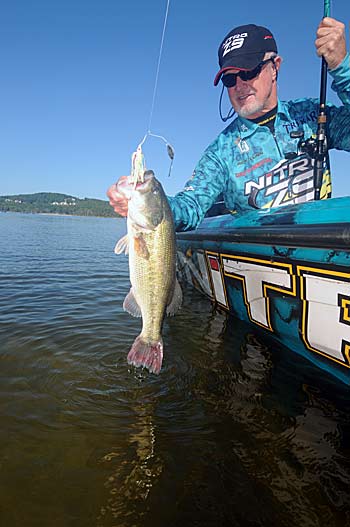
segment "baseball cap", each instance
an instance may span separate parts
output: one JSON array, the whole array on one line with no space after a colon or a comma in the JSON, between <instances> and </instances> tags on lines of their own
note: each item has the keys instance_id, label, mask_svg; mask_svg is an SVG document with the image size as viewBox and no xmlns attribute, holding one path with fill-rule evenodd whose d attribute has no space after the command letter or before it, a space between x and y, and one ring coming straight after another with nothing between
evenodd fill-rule
<instances>
[{"instance_id":1,"label":"baseball cap","mask_svg":"<svg viewBox=\"0 0 350 527\"><path fill-rule=\"evenodd\" d=\"M214 80L214 86L218 84L224 71L233 68L240 70L250 70L255 68L259 63L263 61L266 52L273 52L277 53L277 46L274 38L271 32L267 28L251 24L236 27L226 36L219 47L218 54L220 68Z\"/></svg>"}]
</instances>

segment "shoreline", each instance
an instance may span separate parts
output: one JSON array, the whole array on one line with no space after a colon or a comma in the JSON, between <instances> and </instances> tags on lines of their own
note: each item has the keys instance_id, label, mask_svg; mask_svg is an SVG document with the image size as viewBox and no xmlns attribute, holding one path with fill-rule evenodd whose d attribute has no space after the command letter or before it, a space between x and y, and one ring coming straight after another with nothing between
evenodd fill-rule
<instances>
[{"instance_id":1,"label":"shoreline","mask_svg":"<svg viewBox=\"0 0 350 527\"><path fill-rule=\"evenodd\" d=\"M37 215L52 216L67 217L71 217L90 218L113 219L124 219L124 217L116 214L112 216L93 215L73 214L58 213L42 212L36 212L14 211L6 211L0 210L0 214L14 214Z\"/></svg>"}]
</instances>

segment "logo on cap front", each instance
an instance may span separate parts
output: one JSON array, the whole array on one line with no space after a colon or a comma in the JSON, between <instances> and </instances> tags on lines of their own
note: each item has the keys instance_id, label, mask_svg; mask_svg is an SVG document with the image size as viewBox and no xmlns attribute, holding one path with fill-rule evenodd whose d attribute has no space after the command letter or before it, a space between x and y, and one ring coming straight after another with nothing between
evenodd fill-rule
<instances>
[{"instance_id":1,"label":"logo on cap front","mask_svg":"<svg viewBox=\"0 0 350 527\"><path fill-rule=\"evenodd\" d=\"M223 50L222 57L223 57L228 53L243 46L245 38L249 35L246 31L245 33L238 34L231 36L224 42L222 46Z\"/></svg>"}]
</instances>

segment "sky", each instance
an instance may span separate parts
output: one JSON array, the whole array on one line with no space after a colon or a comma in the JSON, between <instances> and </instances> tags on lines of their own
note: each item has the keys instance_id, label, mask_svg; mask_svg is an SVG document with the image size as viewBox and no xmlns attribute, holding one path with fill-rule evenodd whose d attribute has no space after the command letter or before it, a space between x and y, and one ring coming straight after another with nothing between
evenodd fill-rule
<instances>
[{"instance_id":1,"label":"sky","mask_svg":"<svg viewBox=\"0 0 350 527\"><path fill-rule=\"evenodd\" d=\"M131 155L150 127L152 133L163 136L174 147L175 155L172 171L169 178L169 161L164 141L149 136L143 146L147 168L153 169L169 196L182 189L203 151L226 125L220 120L218 109L220 89L212 84L217 70L217 49L226 34L237 25L252 23L268 27L275 36L283 62L279 77L279 97L284 100L308 96L319 97L320 73L321 64L314 47L316 29L323 15L323 2L316 0L259 0L241 1L170 0L151 123L150 118L162 33L168 0L138 1L110 0L12 0L2 3L0 22L0 195L43 192L58 192L80 197L106 199L106 189L121 176L130 173ZM350 186L348 182L350 153L331 151L334 196L349 195ZM346 24L349 48L350 0L332 0L331 15ZM331 90L329 78L327 99L336 104L341 103ZM224 109L228 109L228 100L224 98Z\"/></svg>"}]
</instances>

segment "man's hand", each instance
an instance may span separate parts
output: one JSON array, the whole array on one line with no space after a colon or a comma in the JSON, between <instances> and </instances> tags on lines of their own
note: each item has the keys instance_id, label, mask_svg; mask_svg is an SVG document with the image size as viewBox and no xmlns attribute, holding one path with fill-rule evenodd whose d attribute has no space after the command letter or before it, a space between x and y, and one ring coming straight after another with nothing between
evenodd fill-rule
<instances>
[{"instance_id":1,"label":"man's hand","mask_svg":"<svg viewBox=\"0 0 350 527\"><path fill-rule=\"evenodd\" d=\"M317 37L315 43L317 54L324 57L330 70L335 69L342 62L346 55L346 49L345 26L343 23L329 17L325 17L319 24L316 35Z\"/></svg>"},{"instance_id":2,"label":"man's hand","mask_svg":"<svg viewBox=\"0 0 350 527\"><path fill-rule=\"evenodd\" d=\"M122 216L127 216L128 212L128 200L125 195L118 191L118 186L126 180L128 176L121 176L118 181L114 184L110 186L107 192L107 197L108 195L110 205L114 208L115 212Z\"/></svg>"}]
</instances>

